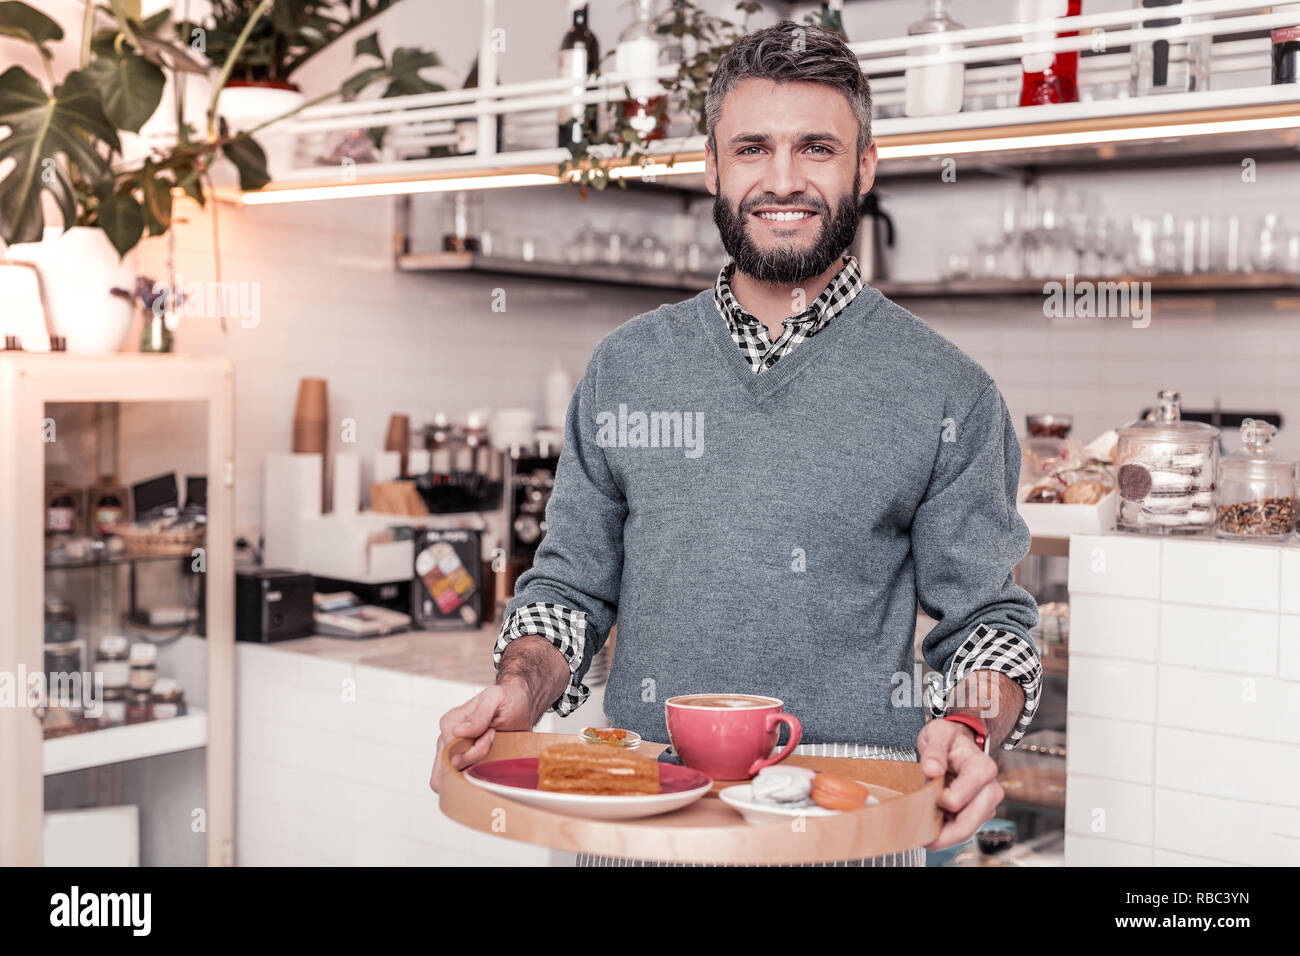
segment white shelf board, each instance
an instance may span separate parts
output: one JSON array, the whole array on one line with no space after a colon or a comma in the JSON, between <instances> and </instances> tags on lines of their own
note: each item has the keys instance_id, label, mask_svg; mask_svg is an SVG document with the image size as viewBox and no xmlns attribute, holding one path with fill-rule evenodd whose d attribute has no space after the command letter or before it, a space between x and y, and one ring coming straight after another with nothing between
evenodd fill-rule
<instances>
[{"instance_id":1,"label":"white shelf board","mask_svg":"<svg viewBox=\"0 0 1300 956\"><path fill-rule=\"evenodd\" d=\"M203 747L208 741L208 720L206 711L191 707L186 715L109 728L44 740L44 775L55 774Z\"/></svg>"}]
</instances>

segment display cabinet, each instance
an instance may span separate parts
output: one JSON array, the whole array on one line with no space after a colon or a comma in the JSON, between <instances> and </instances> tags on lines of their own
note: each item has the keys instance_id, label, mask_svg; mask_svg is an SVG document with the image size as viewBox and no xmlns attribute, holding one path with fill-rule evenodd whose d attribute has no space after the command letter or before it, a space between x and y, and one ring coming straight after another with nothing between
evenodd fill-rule
<instances>
[{"instance_id":1,"label":"display cabinet","mask_svg":"<svg viewBox=\"0 0 1300 956\"><path fill-rule=\"evenodd\" d=\"M227 360L139 354L98 356L0 351L0 755L0 864L230 865L233 861L234 798L233 467L233 370Z\"/></svg>"}]
</instances>

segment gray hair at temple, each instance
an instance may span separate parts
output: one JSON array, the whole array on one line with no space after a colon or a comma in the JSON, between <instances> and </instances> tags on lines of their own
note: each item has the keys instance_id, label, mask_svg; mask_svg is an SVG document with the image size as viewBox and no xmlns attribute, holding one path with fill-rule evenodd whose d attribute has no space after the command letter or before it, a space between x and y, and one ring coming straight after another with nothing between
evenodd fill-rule
<instances>
[{"instance_id":1,"label":"gray hair at temple","mask_svg":"<svg viewBox=\"0 0 1300 956\"><path fill-rule=\"evenodd\" d=\"M738 84L748 79L768 79L778 83L795 82L819 83L838 91L846 97L859 124L858 155L870 145L871 98L870 85L855 56L840 36L816 26L784 20L776 24L744 35L723 55L711 79L705 102L706 129L710 146L716 151L715 131L726 95Z\"/></svg>"}]
</instances>

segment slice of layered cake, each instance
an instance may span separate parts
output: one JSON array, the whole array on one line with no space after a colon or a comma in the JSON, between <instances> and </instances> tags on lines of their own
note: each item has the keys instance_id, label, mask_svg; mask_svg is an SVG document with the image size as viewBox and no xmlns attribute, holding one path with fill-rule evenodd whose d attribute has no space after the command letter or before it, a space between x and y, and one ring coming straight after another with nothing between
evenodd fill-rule
<instances>
[{"instance_id":1,"label":"slice of layered cake","mask_svg":"<svg viewBox=\"0 0 1300 956\"><path fill-rule=\"evenodd\" d=\"M577 742L550 745L541 751L538 762L539 790L596 795L622 795L655 794L659 792L659 764L655 761L614 747Z\"/></svg>"}]
</instances>

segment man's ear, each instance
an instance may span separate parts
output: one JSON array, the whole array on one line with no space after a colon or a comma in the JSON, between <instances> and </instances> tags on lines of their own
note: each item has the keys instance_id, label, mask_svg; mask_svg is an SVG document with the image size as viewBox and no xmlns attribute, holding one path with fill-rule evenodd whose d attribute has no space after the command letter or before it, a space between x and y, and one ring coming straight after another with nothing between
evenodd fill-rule
<instances>
[{"instance_id":1,"label":"man's ear","mask_svg":"<svg viewBox=\"0 0 1300 956\"><path fill-rule=\"evenodd\" d=\"M877 163L877 148L874 139L863 152L860 158L860 167L859 171L860 181L860 194L865 195L870 191L874 183Z\"/></svg>"},{"instance_id":2,"label":"man's ear","mask_svg":"<svg viewBox=\"0 0 1300 956\"><path fill-rule=\"evenodd\" d=\"M710 194L717 195L718 191L717 163L716 156L711 143L706 142L705 155L705 161L706 165L705 172L706 186Z\"/></svg>"}]
</instances>

